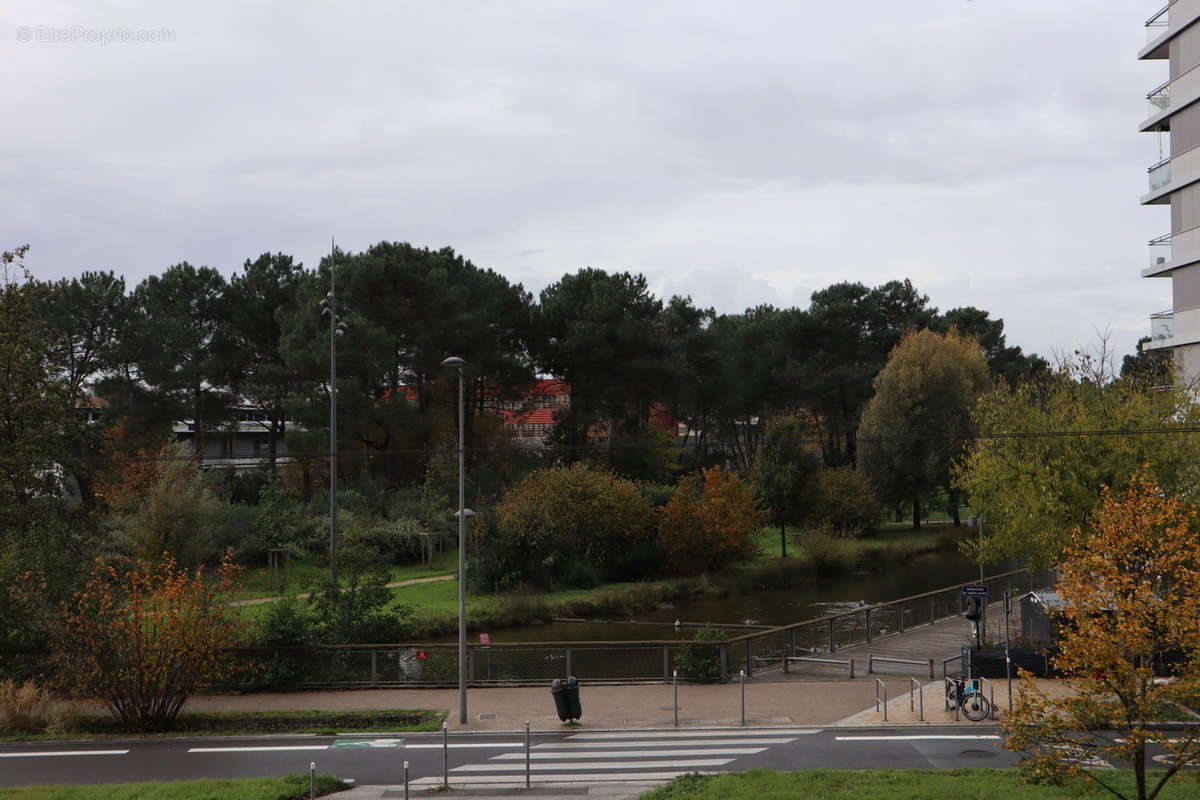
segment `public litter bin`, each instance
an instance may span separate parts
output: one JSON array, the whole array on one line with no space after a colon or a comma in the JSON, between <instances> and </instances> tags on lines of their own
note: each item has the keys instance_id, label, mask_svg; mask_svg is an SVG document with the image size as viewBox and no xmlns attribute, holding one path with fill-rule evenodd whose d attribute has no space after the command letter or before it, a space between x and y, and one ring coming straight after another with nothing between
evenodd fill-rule
<instances>
[{"instance_id":1,"label":"public litter bin","mask_svg":"<svg viewBox=\"0 0 1200 800\"><path fill-rule=\"evenodd\" d=\"M565 682L559 679L553 680L551 690L555 703L557 715L562 722L567 722L571 720L578 720L581 716L581 705L579 697L579 687L578 680L573 676L568 678Z\"/></svg>"}]
</instances>

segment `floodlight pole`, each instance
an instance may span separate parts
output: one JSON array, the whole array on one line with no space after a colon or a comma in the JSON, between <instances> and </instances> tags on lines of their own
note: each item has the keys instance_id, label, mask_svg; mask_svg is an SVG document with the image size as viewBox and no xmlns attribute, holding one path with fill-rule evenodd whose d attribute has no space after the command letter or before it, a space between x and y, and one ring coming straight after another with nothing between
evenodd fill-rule
<instances>
[{"instance_id":1,"label":"floodlight pole","mask_svg":"<svg viewBox=\"0 0 1200 800\"><path fill-rule=\"evenodd\" d=\"M465 473L464 436L465 428L463 359L458 357L449 357L442 362L442 366L455 369L458 377L458 459L459 475L458 498L458 541L459 637L459 678L460 724L467 724L466 671L465 557L465 522L467 515L465 504Z\"/></svg>"}]
</instances>

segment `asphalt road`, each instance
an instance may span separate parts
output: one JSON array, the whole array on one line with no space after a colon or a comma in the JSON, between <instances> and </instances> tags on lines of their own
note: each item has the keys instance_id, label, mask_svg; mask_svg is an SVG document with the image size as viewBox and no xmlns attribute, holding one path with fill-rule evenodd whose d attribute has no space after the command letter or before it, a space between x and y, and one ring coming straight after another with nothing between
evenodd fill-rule
<instances>
[{"instance_id":1,"label":"asphalt road","mask_svg":"<svg viewBox=\"0 0 1200 800\"><path fill-rule=\"evenodd\" d=\"M1014 764L1017 757L1001 749L998 729L982 725L974 727L858 729L781 728L771 729L680 729L644 731L534 733L529 752L533 781L667 780L685 772L741 771L757 765L781 770L819 767L852 769L1002 767ZM75 784L264 776L306 772L313 761L321 772L354 779L358 784L401 784L406 760L413 788L441 784L443 771L442 734L374 734L365 736L291 736L228 738L172 738L8 744L0 746L0 785ZM524 734L451 734L446 753L450 784L458 786L523 782L526 756Z\"/></svg>"}]
</instances>

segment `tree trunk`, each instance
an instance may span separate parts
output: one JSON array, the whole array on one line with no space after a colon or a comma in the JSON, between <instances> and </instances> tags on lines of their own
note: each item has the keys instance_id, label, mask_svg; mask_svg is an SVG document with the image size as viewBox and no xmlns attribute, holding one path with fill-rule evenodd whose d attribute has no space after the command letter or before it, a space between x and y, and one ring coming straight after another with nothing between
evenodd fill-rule
<instances>
[{"instance_id":1,"label":"tree trunk","mask_svg":"<svg viewBox=\"0 0 1200 800\"><path fill-rule=\"evenodd\" d=\"M952 511L953 525L957 527L961 526L961 520L960 516L959 505L956 500L952 496Z\"/></svg>"},{"instance_id":2,"label":"tree trunk","mask_svg":"<svg viewBox=\"0 0 1200 800\"><path fill-rule=\"evenodd\" d=\"M780 524L781 548L781 558L787 559L786 542L785 523L781 522Z\"/></svg>"},{"instance_id":3,"label":"tree trunk","mask_svg":"<svg viewBox=\"0 0 1200 800\"><path fill-rule=\"evenodd\" d=\"M919 498L913 497L913 519L912 530L918 530L921 528L920 519L920 502Z\"/></svg>"}]
</instances>

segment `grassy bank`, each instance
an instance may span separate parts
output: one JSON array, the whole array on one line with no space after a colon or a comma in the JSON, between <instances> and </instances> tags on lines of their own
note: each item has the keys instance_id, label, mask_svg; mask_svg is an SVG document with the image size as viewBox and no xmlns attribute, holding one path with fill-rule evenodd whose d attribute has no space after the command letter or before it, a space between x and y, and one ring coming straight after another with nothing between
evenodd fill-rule
<instances>
[{"instance_id":1,"label":"grassy bank","mask_svg":"<svg viewBox=\"0 0 1200 800\"><path fill-rule=\"evenodd\" d=\"M309 777L305 775L294 775L281 778L263 778L228 780L200 780L162 783L133 783L106 785L8 787L0 789L0 800L306 800L309 796ZM319 796L325 796L348 788L339 778L325 774L316 776L316 788Z\"/></svg>"},{"instance_id":2,"label":"grassy bank","mask_svg":"<svg viewBox=\"0 0 1200 800\"><path fill-rule=\"evenodd\" d=\"M953 548L966 529L943 528L919 531L884 531L862 539L814 539L801 546L789 540L789 557L781 560L778 528L765 528L758 538L760 549L755 558L720 575L686 577L662 580L604 584L596 587L549 592L520 592L498 595L471 595L468 604L468 625L471 630L496 630L522 626L561 617L580 618L614 617L628 615L680 601L723 597L792 586L809 580L814 575L840 575L886 568L888 564L902 563L921 553ZM392 587L393 601L414 608L414 640L451 635L457 631L458 587L454 580ZM269 606L259 605L238 609L250 620L262 615ZM452 563L438 574L457 568Z\"/></svg>"},{"instance_id":3,"label":"grassy bank","mask_svg":"<svg viewBox=\"0 0 1200 800\"><path fill-rule=\"evenodd\" d=\"M641 800L789 800L802 797L817 800L859 800L863 798L930 800L1062 800L1079 797L1087 782L1073 782L1060 786L1024 784L1017 770L964 769L960 770L813 770L783 772L755 769L746 772L707 776L690 775L679 778L642 796ZM1197 797L1196 779L1187 777L1168 785L1159 796L1162 800L1178 800ZM1111 780L1130 795L1134 785L1133 772L1126 770L1105 771L1105 781Z\"/></svg>"}]
</instances>

